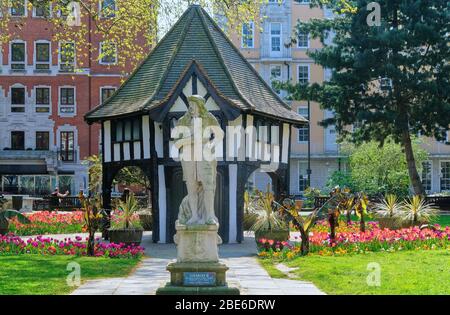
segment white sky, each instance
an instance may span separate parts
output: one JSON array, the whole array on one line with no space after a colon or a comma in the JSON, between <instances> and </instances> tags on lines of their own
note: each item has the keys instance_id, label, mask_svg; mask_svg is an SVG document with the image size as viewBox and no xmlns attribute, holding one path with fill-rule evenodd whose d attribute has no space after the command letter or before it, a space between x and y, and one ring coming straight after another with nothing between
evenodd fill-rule
<instances>
[{"instance_id":1,"label":"white sky","mask_svg":"<svg viewBox=\"0 0 450 315\"><path fill-rule=\"evenodd\" d=\"M160 40L175 23L178 19L188 7L190 3L199 3L195 0L161 0L161 6L158 18L158 37ZM211 15L211 9L205 8L210 13Z\"/></svg>"}]
</instances>

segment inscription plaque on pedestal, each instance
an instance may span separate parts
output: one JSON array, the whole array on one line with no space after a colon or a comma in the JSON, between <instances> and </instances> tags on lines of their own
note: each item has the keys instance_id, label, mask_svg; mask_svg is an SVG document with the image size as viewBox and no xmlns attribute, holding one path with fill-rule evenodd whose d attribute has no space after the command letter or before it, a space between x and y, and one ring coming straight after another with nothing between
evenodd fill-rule
<instances>
[{"instance_id":1,"label":"inscription plaque on pedestal","mask_svg":"<svg viewBox=\"0 0 450 315\"><path fill-rule=\"evenodd\" d=\"M215 286L216 284L216 273L214 272L184 272L183 275L183 285L188 286Z\"/></svg>"}]
</instances>

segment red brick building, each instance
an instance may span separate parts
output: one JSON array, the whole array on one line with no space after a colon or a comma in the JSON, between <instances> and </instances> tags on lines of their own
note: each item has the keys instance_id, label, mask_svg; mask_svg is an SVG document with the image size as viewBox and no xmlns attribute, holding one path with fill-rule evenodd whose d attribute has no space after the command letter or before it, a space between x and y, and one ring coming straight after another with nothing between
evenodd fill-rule
<instances>
[{"instance_id":1,"label":"red brick building","mask_svg":"<svg viewBox=\"0 0 450 315\"><path fill-rule=\"evenodd\" d=\"M44 18L41 10L31 9L24 4L23 9L10 9L12 31L10 41L2 45L0 52L0 191L9 194L40 195L49 193L54 187L59 186L62 191L68 190L73 194L88 188L88 177L86 167L82 162L86 157L99 152L99 126L86 124L83 117L86 112L98 105L120 86L124 74L132 71L131 66L123 67L119 66L117 60L120 51L98 60L103 38L93 32L87 32L86 41L94 47L98 47L98 51L78 51L76 44L53 41L55 31L52 22ZM99 1L99 8L103 5L111 5L114 0ZM75 58L63 52L76 51ZM20 29L14 26L19 23L24 26Z\"/></svg>"}]
</instances>

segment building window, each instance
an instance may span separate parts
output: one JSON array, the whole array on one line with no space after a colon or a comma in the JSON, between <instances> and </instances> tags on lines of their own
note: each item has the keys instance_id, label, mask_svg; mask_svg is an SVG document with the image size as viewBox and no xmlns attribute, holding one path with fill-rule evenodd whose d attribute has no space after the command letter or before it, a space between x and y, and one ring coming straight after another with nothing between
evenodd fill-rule
<instances>
[{"instance_id":1,"label":"building window","mask_svg":"<svg viewBox=\"0 0 450 315\"><path fill-rule=\"evenodd\" d=\"M56 177L47 175L39 175L35 176L31 175L4 175L2 182L0 179L0 190L10 194L21 194L32 195L45 196L51 194L51 187L56 186Z\"/></svg>"},{"instance_id":2,"label":"building window","mask_svg":"<svg viewBox=\"0 0 450 315\"><path fill-rule=\"evenodd\" d=\"M24 150L25 148L25 135L24 131L12 131L11 134L11 149L14 150Z\"/></svg>"},{"instance_id":3,"label":"building window","mask_svg":"<svg viewBox=\"0 0 450 315\"><path fill-rule=\"evenodd\" d=\"M304 127L298 128L298 142L302 143L310 141L309 140L309 126L307 125L302 126ZM307 107L299 107L298 109L298 113L305 118L309 120L308 109Z\"/></svg>"},{"instance_id":4,"label":"building window","mask_svg":"<svg viewBox=\"0 0 450 315\"><path fill-rule=\"evenodd\" d=\"M37 42L35 45L35 69L38 70L49 70L50 68L50 45L49 43Z\"/></svg>"},{"instance_id":5,"label":"building window","mask_svg":"<svg viewBox=\"0 0 450 315\"><path fill-rule=\"evenodd\" d=\"M450 161L444 161L442 162L441 163L441 172L440 185L441 191L450 191Z\"/></svg>"},{"instance_id":6,"label":"building window","mask_svg":"<svg viewBox=\"0 0 450 315\"><path fill-rule=\"evenodd\" d=\"M19 87L21 88L11 88L11 112L16 113L21 113L25 112L25 88Z\"/></svg>"},{"instance_id":7,"label":"building window","mask_svg":"<svg viewBox=\"0 0 450 315\"><path fill-rule=\"evenodd\" d=\"M58 176L58 187L61 192L68 192L72 194L76 193L74 189L74 176L70 175L62 175Z\"/></svg>"},{"instance_id":8,"label":"building window","mask_svg":"<svg viewBox=\"0 0 450 315\"><path fill-rule=\"evenodd\" d=\"M57 3L58 12L58 16L63 19L66 20L71 10L73 14L75 9L74 7L69 4L71 3L64 1L66 0L58 0Z\"/></svg>"},{"instance_id":9,"label":"building window","mask_svg":"<svg viewBox=\"0 0 450 315\"><path fill-rule=\"evenodd\" d=\"M60 71L63 72L74 72L75 68L76 55L75 44L71 42L62 42L61 44L60 42L59 55L59 59Z\"/></svg>"},{"instance_id":10,"label":"building window","mask_svg":"<svg viewBox=\"0 0 450 315\"><path fill-rule=\"evenodd\" d=\"M27 7L26 4L26 0L12 0L11 3L10 12L12 17L22 17L26 16Z\"/></svg>"},{"instance_id":11,"label":"building window","mask_svg":"<svg viewBox=\"0 0 450 315\"><path fill-rule=\"evenodd\" d=\"M426 192L430 192L432 187L432 166L431 161L426 161L422 163L422 174L421 178L422 184Z\"/></svg>"},{"instance_id":12,"label":"building window","mask_svg":"<svg viewBox=\"0 0 450 315\"><path fill-rule=\"evenodd\" d=\"M307 84L309 81L309 65L299 65L298 68L298 83L303 84Z\"/></svg>"},{"instance_id":13,"label":"building window","mask_svg":"<svg viewBox=\"0 0 450 315\"><path fill-rule=\"evenodd\" d=\"M24 42L15 42L11 43L11 69L14 70L25 70L26 56L26 46Z\"/></svg>"},{"instance_id":14,"label":"building window","mask_svg":"<svg viewBox=\"0 0 450 315\"><path fill-rule=\"evenodd\" d=\"M36 132L36 150L49 150L49 132L44 132L38 131L40 132Z\"/></svg>"},{"instance_id":15,"label":"building window","mask_svg":"<svg viewBox=\"0 0 450 315\"><path fill-rule=\"evenodd\" d=\"M100 14L101 18L114 18L116 15L117 8L116 5L116 1L114 0L101 0L100 3Z\"/></svg>"},{"instance_id":16,"label":"building window","mask_svg":"<svg viewBox=\"0 0 450 315\"><path fill-rule=\"evenodd\" d=\"M299 192L301 193L305 191L307 189L308 185L308 163L303 161L299 161L298 163L299 175Z\"/></svg>"},{"instance_id":17,"label":"building window","mask_svg":"<svg viewBox=\"0 0 450 315\"><path fill-rule=\"evenodd\" d=\"M254 23L252 22L248 22L250 23L244 23L242 26L242 42L241 44L242 48L254 48Z\"/></svg>"},{"instance_id":18,"label":"building window","mask_svg":"<svg viewBox=\"0 0 450 315\"><path fill-rule=\"evenodd\" d=\"M49 113L50 111L50 88L37 88L35 89L36 95L36 99L35 104L37 114L38 113Z\"/></svg>"},{"instance_id":19,"label":"building window","mask_svg":"<svg viewBox=\"0 0 450 315\"><path fill-rule=\"evenodd\" d=\"M60 89L59 112L62 114L75 114L75 88L71 87L65 87Z\"/></svg>"},{"instance_id":20,"label":"building window","mask_svg":"<svg viewBox=\"0 0 450 315\"><path fill-rule=\"evenodd\" d=\"M270 80L272 89L277 93L280 94L280 89L276 89L274 86L276 82L277 83L281 82L282 78L282 69L281 65L271 65L270 68Z\"/></svg>"},{"instance_id":21,"label":"building window","mask_svg":"<svg viewBox=\"0 0 450 315\"><path fill-rule=\"evenodd\" d=\"M108 65L117 63L117 47L115 43L109 42L104 42L100 43L100 63Z\"/></svg>"},{"instance_id":22,"label":"building window","mask_svg":"<svg viewBox=\"0 0 450 315\"><path fill-rule=\"evenodd\" d=\"M104 87L106 88L101 88L101 104L103 104L105 102L115 93L116 89L117 88L109 88Z\"/></svg>"},{"instance_id":23,"label":"building window","mask_svg":"<svg viewBox=\"0 0 450 315\"><path fill-rule=\"evenodd\" d=\"M74 143L74 132L72 131L63 131L61 132L60 133L60 154L59 154L61 161L66 162L72 162L75 160Z\"/></svg>"},{"instance_id":24,"label":"building window","mask_svg":"<svg viewBox=\"0 0 450 315\"><path fill-rule=\"evenodd\" d=\"M271 51L274 52L281 52L281 23L272 23L270 24L271 44Z\"/></svg>"},{"instance_id":25,"label":"building window","mask_svg":"<svg viewBox=\"0 0 450 315\"><path fill-rule=\"evenodd\" d=\"M35 176L35 194L38 195L42 196L45 195L49 195L51 192L51 177L47 175L42 175L38 176Z\"/></svg>"},{"instance_id":26,"label":"building window","mask_svg":"<svg viewBox=\"0 0 450 315\"><path fill-rule=\"evenodd\" d=\"M2 182L3 186L2 191L7 193L14 194L18 194L19 192L19 177L15 175L7 175L5 176L1 176L3 177L3 181Z\"/></svg>"},{"instance_id":27,"label":"building window","mask_svg":"<svg viewBox=\"0 0 450 315\"><path fill-rule=\"evenodd\" d=\"M308 33L304 32L300 32L298 35L297 42L297 47L300 48L308 48L309 46L309 37Z\"/></svg>"},{"instance_id":28,"label":"building window","mask_svg":"<svg viewBox=\"0 0 450 315\"><path fill-rule=\"evenodd\" d=\"M137 141L141 140L141 120L138 118L134 118L132 119L127 119L120 121L116 122L114 127L115 131L113 134L113 142L120 142Z\"/></svg>"},{"instance_id":29,"label":"building window","mask_svg":"<svg viewBox=\"0 0 450 315\"><path fill-rule=\"evenodd\" d=\"M51 16L51 6L50 1L44 1L46 0L42 1L35 1L35 3L33 3L33 16L36 17L46 18Z\"/></svg>"}]
</instances>

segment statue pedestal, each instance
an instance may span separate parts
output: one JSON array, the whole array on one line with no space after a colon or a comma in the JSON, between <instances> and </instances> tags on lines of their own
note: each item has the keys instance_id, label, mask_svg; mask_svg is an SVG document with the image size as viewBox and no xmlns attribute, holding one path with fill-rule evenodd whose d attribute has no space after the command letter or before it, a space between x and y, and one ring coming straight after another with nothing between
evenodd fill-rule
<instances>
[{"instance_id":1,"label":"statue pedestal","mask_svg":"<svg viewBox=\"0 0 450 315\"><path fill-rule=\"evenodd\" d=\"M226 280L226 272L229 268L219 261L217 245L221 243L221 239L218 235L218 225L182 225L177 222L176 227L177 233L174 238L177 248L177 258L176 262L168 263L167 270L171 273L170 282L157 290L156 295L238 295L240 289L228 287Z\"/></svg>"}]
</instances>

